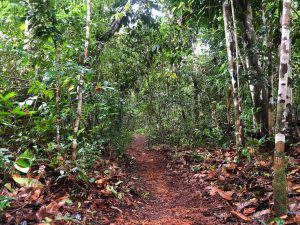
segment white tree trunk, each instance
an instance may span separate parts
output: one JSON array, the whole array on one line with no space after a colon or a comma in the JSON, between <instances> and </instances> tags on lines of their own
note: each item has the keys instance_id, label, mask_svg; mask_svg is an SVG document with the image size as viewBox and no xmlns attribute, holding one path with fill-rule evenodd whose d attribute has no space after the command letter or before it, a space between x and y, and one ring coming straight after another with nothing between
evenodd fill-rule
<instances>
[{"instance_id":1,"label":"white tree trunk","mask_svg":"<svg viewBox=\"0 0 300 225\"><path fill-rule=\"evenodd\" d=\"M282 31L280 51L279 79L278 90L277 112L276 116L275 139L274 166L274 177L273 184L274 194L273 192L274 200L274 209L277 216L286 215L288 203L287 186L285 168L285 141L286 137L285 132L286 125L290 101L290 97L291 93L290 89L291 81L290 83L291 71L291 44L290 35L291 13L291 0L283 0L282 21L281 20Z\"/></svg>"},{"instance_id":2,"label":"white tree trunk","mask_svg":"<svg viewBox=\"0 0 300 225\"><path fill-rule=\"evenodd\" d=\"M234 39L232 22L231 19L230 10L228 0L226 0L223 4L223 11L224 25L226 44L228 62L229 74L230 72L233 94L234 102L235 124L235 129L236 145L237 147L243 143L243 134L242 123L240 119L241 111L239 91L239 83L237 59L238 58L236 49L236 44Z\"/></svg>"}]
</instances>

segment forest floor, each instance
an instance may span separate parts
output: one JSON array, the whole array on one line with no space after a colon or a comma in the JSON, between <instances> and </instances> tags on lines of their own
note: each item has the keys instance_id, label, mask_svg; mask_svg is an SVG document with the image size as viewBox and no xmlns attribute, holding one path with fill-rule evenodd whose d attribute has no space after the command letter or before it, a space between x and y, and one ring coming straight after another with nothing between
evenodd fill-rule
<instances>
[{"instance_id":1,"label":"forest floor","mask_svg":"<svg viewBox=\"0 0 300 225\"><path fill-rule=\"evenodd\" d=\"M184 182L181 176L179 176L170 171L168 157L156 151L145 151L146 141L144 136L140 135L136 135L134 141L128 149L127 153L134 163L129 172L129 176L135 180L135 185L137 185L144 190L143 195L144 198L135 209L126 210L123 216L118 219L117 224L122 224L167 225L216 224L220 223L213 216L214 211L218 209L218 205L203 197L200 190L195 190L194 186Z\"/></svg>"},{"instance_id":2,"label":"forest floor","mask_svg":"<svg viewBox=\"0 0 300 225\"><path fill-rule=\"evenodd\" d=\"M257 157L242 163L233 162L236 157L236 149L225 150L204 148L192 149L181 149L177 151L159 148L147 150L147 141L143 135L136 135L126 153L130 160L129 164L124 168L132 188L135 189L139 200L135 199L134 207L125 207L122 214L111 224L138 225L169 225L234 224L300 224L300 215L296 212L300 210L299 185L299 159L291 157L288 177L291 215L274 219L272 215L272 192L271 157ZM290 155L299 156L300 149L295 149Z\"/></svg>"},{"instance_id":3,"label":"forest floor","mask_svg":"<svg viewBox=\"0 0 300 225\"><path fill-rule=\"evenodd\" d=\"M78 173L70 171L68 176L60 177L61 169L42 163L26 175L22 175L23 179L30 179L30 185L21 185L16 176L12 174L12 179L7 179L5 185L0 179L0 196L7 196L12 199L5 211L0 216L0 224L14 224L27 225L31 224L48 225L69 225L73 224L110 225L170 225L265 224L300 224L300 148L294 148L288 151L289 158L287 179L290 203L288 215L274 220L272 194L272 156L268 154L257 154L249 159L237 160L237 152L235 148L220 149L207 146L206 148L169 148L160 146L149 149L144 135L135 135L123 158L118 162L108 159L101 159L87 174L89 182L83 182L77 179ZM0 207L6 203L0 200Z\"/></svg>"}]
</instances>

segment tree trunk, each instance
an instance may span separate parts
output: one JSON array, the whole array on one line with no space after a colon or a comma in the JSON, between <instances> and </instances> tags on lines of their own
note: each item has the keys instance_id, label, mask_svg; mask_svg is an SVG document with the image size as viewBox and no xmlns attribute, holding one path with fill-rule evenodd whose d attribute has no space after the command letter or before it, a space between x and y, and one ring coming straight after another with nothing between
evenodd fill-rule
<instances>
[{"instance_id":1,"label":"tree trunk","mask_svg":"<svg viewBox=\"0 0 300 225\"><path fill-rule=\"evenodd\" d=\"M227 129L229 132L231 125L231 116L230 118L231 110L231 104L230 104L232 92L232 87L231 89L230 85L227 91L226 100L226 113L227 125Z\"/></svg>"},{"instance_id":2,"label":"tree trunk","mask_svg":"<svg viewBox=\"0 0 300 225\"><path fill-rule=\"evenodd\" d=\"M252 93L253 108L254 118L254 127L258 129L263 135L268 133L268 104L267 94L264 81L264 73L262 68L259 62L259 58L256 49L256 45L257 45L255 32L253 24L252 9L250 3L246 0L241 0L240 4L243 11L241 14L241 18L243 23L244 31L244 36L246 51L246 68L250 76L250 90Z\"/></svg>"},{"instance_id":3,"label":"tree trunk","mask_svg":"<svg viewBox=\"0 0 300 225\"><path fill-rule=\"evenodd\" d=\"M80 124L80 120L82 115L83 92L83 91L84 71L81 71L78 84L78 94L77 92L78 98L77 109L77 113L73 129L73 139L71 147L72 151L72 159L76 161L77 153L77 148L78 144L77 142L78 132ZM83 64L86 65L88 58L88 53L90 34L90 19L91 15L90 4L90 0L86 0L87 11L86 18L86 33L84 49L84 60Z\"/></svg>"},{"instance_id":4,"label":"tree trunk","mask_svg":"<svg viewBox=\"0 0 300 225\"><path fill-rule=\"evenodd\" d=\"M56 87L56 101L55 105L56 111L56 139L55 137L57 148L59 149L61 148L60 143L60 126L61 122L60 111L60 79L59 74L57 74ZM54 40L54 64L55 68L57 68L59 59L59 53L57 44Z\"/></svg>"},{"instance_id":5,"label":"tree trunk","mask_svg":"<svg viewBox=\"0 0 300 225\"><path fill-rule=\"evenodd\" d=\"M235 125L235 129L236 145L237 147L243 144L243 132L242 123L240 119L241 111L239 91L239 83L238 72L237 68L238 68L236 61L238 56L236 54L236 46L235 44L233 32L229 5L228 0L226 0L223 4L223 10L224 26L226 42L227 55L228 59L229 72L231 77L233 95L234 103Z\"/></svg>"},{"instance_id":6,"label":"tree trunk","mask_svg":"<svg viewBox=\"0 0 300 225\"><path fill-rule=\"evenodd\" d=\"M198 73L198 62L197 45L197 39L194 37L192 40L193 59L192 83L193 93L193 111L194 121L197 128L200 120L199 113L199 83L197 79Z\"/></svg>"},{"instance_id":7,"label":"tree trunk","mask_svg":"<svg viewBox=\"0 0 300 225\"><path fill-rule=\"evenodd\" d=\"M286 167L285 162L285 124L287 120L287 111L289 107L287 104L289 101L290 86L291 68L291 61L290 63L291 55L291 44L290 35L291 13L290 9L291 5L291 0L283 0L282 22L282 30L281 41L280 54L279 79L278 90L277 113L276 117L275 138L274 166L274 175L273 184L274 194L273 192L274 200L274 209L277 216L280 216L287 213L288 200L286 175L285 171Z\"/></svg>"},{"instance_id":8,"label":"tree trunk","mask_svg":"<svg viewBox=\"0 0 300 225\"><path fill-rule=\"evenodd\" d=\"M268 76L268 131L269 135L273 135L274 121L275 123L274 116L274 107L275 105L273 95L273 86L274 81L273 80L273 63L272 50L273 48L272 43L270 39L270 35L268 15L266 15L267 8L266 7L266 0L262 0L262 16L264 28L265 35L264 38L264 45L267 55L265 56L265 60L264 71L266 71Z\"/></svg>"}]
</instances>

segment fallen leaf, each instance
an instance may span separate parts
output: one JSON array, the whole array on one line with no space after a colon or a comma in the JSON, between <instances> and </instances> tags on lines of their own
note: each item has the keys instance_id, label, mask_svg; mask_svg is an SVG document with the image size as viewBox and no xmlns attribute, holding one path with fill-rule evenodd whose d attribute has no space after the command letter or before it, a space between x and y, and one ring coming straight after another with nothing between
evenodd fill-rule
<instances>
[{"instance_id":1,"label":"fallen leaf","mask_svg":"<svg viewBox=\"0 0 300 225\"><path fill-rule=\"evenodd\" d=\"M298 191L300 189L300 185L295 185L297 186L292 187L292 190L294 190Z\"/></svg>"},{"instance_id":2,"label":"fallen leaf","mask_svg":"<svg viewBox=\"0 0 300 225\"><path fill-rule=\"evenodd\" d=\"M235 170L237 167L237 165L233 163L228 163L230 164L226 164L226 169L231 170Z\"/></svg>"},{"instance_id":3,"label":"fallen leaf","mask_svg":"<svg viewBox=\"0 0 300 225\"><path fill-rule=\"evenodd\" d=\"M59 210L62 205L58 204L58 203L54 201L52 202L46 206L46 212L49 214L55 215L57 214Z\"/></svg>"},{"instance_id":4,"label":"fallen leaf","mask_svg":"<svg viewBox=\"0 0 300 225\"><path fill-rule=\"evenodd\" d=\"M235 204L237 207L237 211L239 211L239 212L243 210L245 208L251 206L257 206L258 204L257 205L258 200L255 198L252 199L248 200L250 201L237 203Z\"/></svg>"},{"instance_id":5,"label":"fallen leaf","mask_svg":"<svg viewBox=\"0 0 300 225\"><path fill-rule=\"evenodd\" d=\"M232 196L233 192L230 192L226 193L218 188L216 187L211 187L210 190L209 194L212 196L213 196L217 193L224 199L229 201L232 200L231 194Z\"/></svg>"},{"instance_id":6,"label":"fallen leaf","mask_svg":"<svg viewBox=\"0 0 300 225\"><path fill-rule=\"evenodd\" d=\"M270 214L271 213L270 209L266 209L266 210L259 211L252 215L251 218L259 219L260 218L264 215Z\"/></svg>"},{"instance_id":7,"label":"fallen leaf","mask_svg":"<svg viewBox=\"0 0 300 225\"><path fill-rule=\"evenodd\" d=\"M19 175L17 174L13 174L12 177L15 182L22 186L30 187L43 188L43 184L37 180L33 178L23 178Z\"/></svg>"},{"instance_id":8,"label":"fallen leaf","mask_svg":"<svg viewBox=\"0 0 300 225\"><path fill-rule=\"evenodd\" d=\"M252 219L244 215L243 214L236 211L233 211L232 209L231 213L232 215L244 221L245 222L250 222L251 220Z\"/></svg>"},{"instance_id":9,"label":"fallen leaf","mask_svg":"<svg viewBox=\"0 0 300 225\"><path fill-rule=\"evenodd\" d=\"M295 216L291 218L286 221L285 220L285 224L300 224L300 215L295 215Z\"/></svg>"},{"instance_id":10,"label":"fallen leaf","mask_svg":"<svg viewBox=\"0 0 300 225\"><path fill-rule=\"evenodd\" d=\"M105 196L111 196L112 195L112 191L110 190L101 190L100 192Z\"/></svg>"},{"instance_id":11,"label":"fallen leaf","mask_svg":"<svg viewBox=\"0 0 300 225\"><path fill-rule=\"evenodd\" d=\"M232 197L227 194L223 191L219 189L218 189L217 193L224 199L228 201L231 201L232 199Z\"/></svg>"},{"instance_id":12,"label":"fallen leaf","mask_svg":"<svg viewBox=\"0 0 300 225\"><path fill-rule=\"evenodd\" d=\"M256 207L251 207L249 208L245 208L243 212L246 216L247 216L256 212Z\"/></svg>"},{"instance_id":13,"label":"fallen leaf","mask_svg":"<svg viewBox=\"0 0 300 225\"><path fill-rule=\"evenodd\" d=\"M41 189L37 189L37 191L36 189L31 197L31 200L36 201L41 195Z\"/></svg>"},{"instance_id":14,"label":"fallen leaf","mask_svg":"<svg viewBox=\"0 0 300 225\"><path fill-rule=\"evenodd\" d=\"M108 179L106 178L102 178L95 181L95 183L96 185L100 186L104 186L108 183Z\"/></svg>"},{"instance_id":15,"label":"fallen leaf","mask_svg":"<svg viewBox=\"0 0 300 225\"><path fill-rule=\"evenodd\" d=\"M211 187L209 194L212 196L214 196L217 192L218 188L215 187Z\"/></svg>"},{"instance_id":16,"label":"fallen leaf","mask_svg":"<svg viewBox=\"0 0 300 225\"><path fill-rule=\"evenodd\" d=\"M264 161L258 161L254 164L261 167L268 167L268 163L267 163Z\"/></svg>"},{"instance_id":17,"label":"fallen leaf","mask_svg":"<svg viewBox=\"0 0 300 225\"><path fill-rule=\"evenodd\" d=\"M3 186L10 192L14 192L15 190L12 188L11 183L7 183Z\"/></svg>"}]
</instances>

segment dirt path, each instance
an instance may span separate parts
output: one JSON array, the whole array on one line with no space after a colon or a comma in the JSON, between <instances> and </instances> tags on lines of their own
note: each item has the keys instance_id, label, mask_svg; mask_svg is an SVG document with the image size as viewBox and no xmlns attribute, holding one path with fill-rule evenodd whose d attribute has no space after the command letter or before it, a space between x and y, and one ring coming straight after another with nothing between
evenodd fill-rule
<instances>
[{"instance_id":1,"label":"dirt path","mask_svg":"<svg viewBox=\"0 0 300 225\"><path fill-rule=\"evenodd\" d=\"M136 135L134 141L128 149L127 154L134 162L134 164L130 174L135 181L135 185L142 187L144 191L142 199L139 203L138 206L130 210L125 210L122 219L118 224L122 224L165 225L185 225L216 224L215 218L209 217L210 214L208 207L203 201L201 193L196 191L189 185L182 181L181 177L177 176L168 169L168 160L164 155L154 151L146 151L144 150L146 143L145 137L141 135Z\"/></svg>"}]
</instances>

